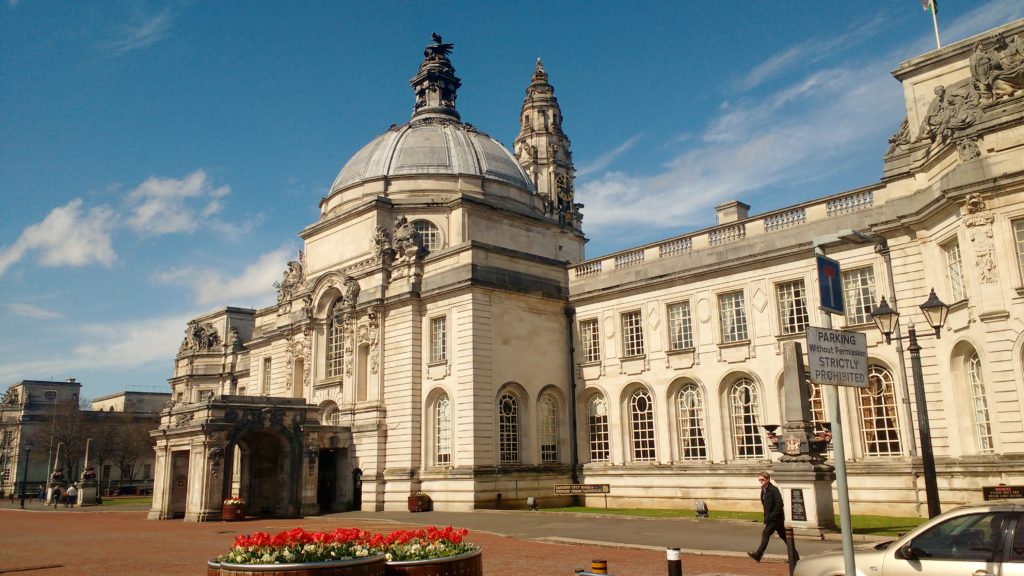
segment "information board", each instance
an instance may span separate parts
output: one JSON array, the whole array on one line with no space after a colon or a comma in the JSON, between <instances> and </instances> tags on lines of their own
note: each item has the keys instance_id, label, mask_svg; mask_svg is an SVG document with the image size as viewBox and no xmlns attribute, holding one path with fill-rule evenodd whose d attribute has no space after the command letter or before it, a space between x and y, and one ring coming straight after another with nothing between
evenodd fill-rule
<instances>
[{"instance_id":1,"label":"information board","mask_svg":"<svg viewBox=\"0 0 1024 576\"><path fill-rule=\"evenodd\" d=\"M803 492L803 490L795 488L791 490L791 513L793 521L807 521L807 517Z\"/></svg>"},{"instance_id":2,"label":"information board","mask_svg":"<svg viewBox=\"0 0 1024 576\"><path fill-rule=\"evenodd\" d=\"M554 489L556 495L600 494L605 494L610 493L610 484L555 484Z\"/></svg>"},{"instance_id":3,"label":"information board","mask_svg":"<svg viewBox=\"0 0 1024 576\"><path fill-rule=\"evenodd\" d=\"M864 333L827 329L812 326L807 328L806 334L809 362L808 369L811 383L841 386L868 387L867 338Z\"/></svg>"},{"instance_id":4,"label":"information board","mask_svg":"<svg viewBox=\"0 0 1024 576\"><path fill-rule=\"evenodd\" d=\"M982 486L983 496L983 500L988 501L988 500L1011 499L1024 498L1024 486L1014 486L1002 484L996 486Z\"/></svg>"}]
</instances>

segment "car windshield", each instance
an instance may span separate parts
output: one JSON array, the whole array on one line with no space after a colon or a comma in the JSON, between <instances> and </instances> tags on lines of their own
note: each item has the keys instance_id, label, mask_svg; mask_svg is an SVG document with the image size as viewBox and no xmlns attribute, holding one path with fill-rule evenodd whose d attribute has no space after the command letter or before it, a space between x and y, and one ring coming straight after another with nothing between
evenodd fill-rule
<instances>
[{"instance_id":1,"label":"car windshield","mask_svg":"<svg viewBox=\"0 0 1024 576\"><path fill-rule=\"evenodd\" d=\"M915 554L922 558L972 560L989 561L1001 544L1003 529L1004 514L1000 512L985 512L954 517L931 528L913 539L911 545Z\"/></svg>"}]
</instances>

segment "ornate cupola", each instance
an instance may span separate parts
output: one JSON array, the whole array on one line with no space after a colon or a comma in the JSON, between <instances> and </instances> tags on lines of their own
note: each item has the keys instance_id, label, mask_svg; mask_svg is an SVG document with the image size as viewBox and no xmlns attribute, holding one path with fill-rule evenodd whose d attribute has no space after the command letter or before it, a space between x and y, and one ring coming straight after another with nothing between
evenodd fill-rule
<instances>
[{"instance_id":1,"label":"ornate cupola","mask_svg":"<svg viewBox=\"0 0 1024 576\"><path fill-rule=\"evenodd\" d=\"M417 74L410 82L415 94L413 121L428 118L442 118L460 120L460 116L455 108L457 90L461 85L460 79L455 76L455 71L448 57L452 50L453 44L443 42L440 34L432 33L432 43L424 48L424 59Z\"/></svg>"},{"instance_id":2,"label":"ornate cupola","mask_svg":"<svg viewBox=\"0 0 1024 576\"><path fill-rule=\"evenodd\" d=\"M579 225L578 205L574 204L574 169L569 139L562 130L562 114L542 62L538 59L521 111L521 130L514 142L514 153L519 163L533 180L538 194L545 197L545 202L562 223Z\"/></svg>"}]
</instances>

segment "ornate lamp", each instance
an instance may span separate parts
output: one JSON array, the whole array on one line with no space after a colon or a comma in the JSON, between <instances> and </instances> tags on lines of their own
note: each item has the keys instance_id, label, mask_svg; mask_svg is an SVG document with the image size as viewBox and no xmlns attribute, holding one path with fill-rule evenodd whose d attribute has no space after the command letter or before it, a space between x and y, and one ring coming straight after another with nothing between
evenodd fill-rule
<instances>
[{"instance_id":1,"label":"ornate lamp","mask_svg":"<svg viewBox=\"0 0 1024 576\"><path fill-rule=\"evenodd\" d=\"M929 325L934 329L936 338L941 338L940 331L945 322L950 307L944 303L937 297L933 287L930 292L928 300L919 306Z\"/></svg>"},{"instance_id":2,"label":"ornate lamp","mask_svg":"<svg viewBox=\"0 0 1024 576\"><path fill-rule=\"evenodd\" d=\"M877 327L883 335L887 344L891 343L891 335L895 328L900 314L889 306L885 298L883 296L879 305L870 314ZM934 290L931 295L934 296Z\"/></svg>"}]
</instances>

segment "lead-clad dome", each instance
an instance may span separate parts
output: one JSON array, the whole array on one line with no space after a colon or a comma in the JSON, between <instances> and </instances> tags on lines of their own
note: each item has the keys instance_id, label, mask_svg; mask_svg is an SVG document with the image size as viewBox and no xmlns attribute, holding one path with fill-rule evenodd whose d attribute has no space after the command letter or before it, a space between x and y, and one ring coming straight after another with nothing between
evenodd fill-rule
<instances>
[{"instance_id":1,"label":"lead-clad dome","mask_svg":"<svg viewBox=\"0 0 1024 576\"><path fill-rule=\"evenodd\" d=\"M455 120L432 119L415 120L403 126L393 128L368 143L345 164L332 185L332 191L337 191L365 181L379 178L413 175L466 175L494 179L527 190L533 190L533 186L526 174L508 150L491 137Z\"/></svg>"},{"instance_id":2,"label":"lead-clad dome","mask_svg":"<svg viewBox=\"0 0 1024 576\"><path fill-rule=\"evenodd\" d=\"M415 97L413 117L407 125L395 126L366 145L345 164L332 185L332 193L375 179L417 175L463 175L495 180L532 192L534 188L529 178L510 152L494 139L467 124L463 124L455 106L458 88L461 84L448 57L453 46L434 33L432 43L424 49L424 58L415 77L410 81Z\"/></svg>"}]
</instances>

